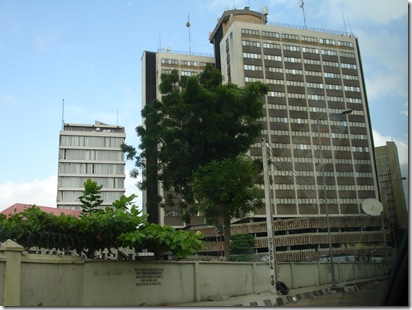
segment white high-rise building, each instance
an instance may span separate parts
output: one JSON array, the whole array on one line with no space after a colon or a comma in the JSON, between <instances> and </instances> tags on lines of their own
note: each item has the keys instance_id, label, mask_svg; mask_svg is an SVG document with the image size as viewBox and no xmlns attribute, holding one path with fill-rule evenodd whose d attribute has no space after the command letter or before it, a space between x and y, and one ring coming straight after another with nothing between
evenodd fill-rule
<instances>
[{"instance_id":1,"label":"white high-rise building","mask_svg":"<svg viewBox=\"0 0 412 310\"><path fill-rule=\"evenodd\" d=\"M84 188L83 184L88 178L102 186L101 195L103 202L102 207L112 206L110 205L125 193L125 165L124 154L121 149L121 145L125 140L125 131L124 127L110 125L96 121L94 125L88 124L64 124L64 129L60 131L58 173L57 207L66 209L77 210L81 209L78 197L82 195Z\"/></svg>"}]
</instances>

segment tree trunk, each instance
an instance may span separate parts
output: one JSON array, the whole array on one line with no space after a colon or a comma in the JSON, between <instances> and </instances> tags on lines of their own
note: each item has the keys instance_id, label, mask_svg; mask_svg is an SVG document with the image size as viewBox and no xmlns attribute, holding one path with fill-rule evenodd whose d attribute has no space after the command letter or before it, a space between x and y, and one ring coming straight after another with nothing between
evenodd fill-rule
<instances>
[{"instance_id":1,"label":"tree trunk","mask_svg":"<svg viewBox=\"0 0 412 310\"><path fill-rule=\"evenodd\" d=\"M230 227L230 217L229 215L225 215L223 216L224 228L224 256L226 261L229 261L230 259L230 238L231 234Z\"/></svg>"}]
</instances>

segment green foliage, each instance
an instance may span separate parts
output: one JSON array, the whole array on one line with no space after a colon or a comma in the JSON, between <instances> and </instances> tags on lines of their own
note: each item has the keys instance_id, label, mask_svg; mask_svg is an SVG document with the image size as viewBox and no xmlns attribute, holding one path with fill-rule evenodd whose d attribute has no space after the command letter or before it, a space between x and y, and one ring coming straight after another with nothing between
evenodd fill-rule
<instances>
[{"instance_id":1,"label":"green foliage","mask_svg":"<svg viewBox=\"0 0 412 310\"><path fill-rule=\"evenodd\" d=\"M238 234L240 235L235 235L231 237L230 248L231 257L230 257L232 261L252 261L253 259L254 247L256 243L256 240L254 236L250 234Z\"/></svg>"},{"instance_id":2,"label":"green foliage","mask_svg":"<svg viewBox=\"0 0 412 310\"><path fill-rule=\"evenodd\" d=\"M242 88L232 84L222 84L222 77L220 72L211 66L207 66L204 71L198 76L181 79L175 69L170 75L162 75L160 89L162 100L147 104L142 111L142 115L145 119L145 126L138 127L136 130L142 142L139 147L142 151L139 156L133 147L124 145L123 149L130 159L134 159L136 167L132 175L136 177L138 169L142 169L144 182L140 184L141 188L149 190L150 184L156 184L160 181L166 191L172 191L175 195L174 199L166 200L171 205L180 206L182 215L185 221L189 223L190 215L188 211L194 202L193 187L193 172L212 161L220 161L226 158L233 158L247 151L261 132L261 125L256 121L262 116L263 106L262 96L267 93L268 88L261 83L254 83ZM158 196L153 195L148 202L148 209L157 207L160 200Z\"/></svg>"},{"instance_id":3,"label":"green foliage","mask_svg":"<svg viewBox=\"0 0 412 310\"><path fill-rule=\"evenodd\" d=\"M91 212L93 212L99 209L99 207L103 202L100 195L100 191L102 187L102 185L98 185L97 182L92 181L91 179L86 179L88 180L84 182L84 188L83 195L79 197L80 202L82 203L81 208L82 206L82 214L87 214Z\"/></svg>"},{"instance_id":4,"label":"green foliage","mask_svg":"<svg viewBox=\"0 0 412 310\"><path fill-rule=\"evenodd\" d=\"M150 225L147 221L147 215L141 215L141 211L133 204L135 194L128 197L123 195L109 207L102 209L90 208L88 213L84 213L78 218L63 213L59 216L41 211L39 207L33 206L21 212L13 214L8 217L2 214L0 216L0 243L10 238L25 247L54 248L62 250L76 250L79 255L83 252L87 257L92 258L96 250L100 250L124 247L130 247L139 250L144 248L158 255L171 252L179 259L193 253L201 248L201 234L191 234L185 231L178 231L168 226ZM94 182L85 182L85 191L90 190L85 196L89 198L90 206L96 206L93 202L95 198L100 196L100 187ZM92 191L93 195L89 195Z\"/></svg>"},{"instance_id":5,"label":"green foliage","mask_svg":"<svg viewBox=\"0 0 412 310\"><path fill-rule=\"evenodd\" d=\"M254 236L250 234L238 234L240 235L235 235L231 237L231 241L230 246L231 254L250 254L254 253L254 247L256 243L256 240Z\"/></svg>"},{"instance_id":6,"label":"green foliage","mask_svg":"<svg viewBox=\"0 0 412 310\"><path fill-rule=\"evenodd\" d=\"M183 258L200 250L202 245L201 240L203 237L199 232L192 234L185 231L175 229L167 225L163 226L152 224L145 226L140 229L120 236L120 240L124 241L123 245L127 245L136 248L145 248L152 252L157 256L170 252L177 258Z\"/></svg>"},{"instance_id":7,"label":"green foliage","mask_svg":"<svg viewBox=\"0 0 412 310\"><path fill-rule=\"evenodd\" d=\"M255 185L259 171L259 167L248 156L244 155L233 158L227 158L220 161L213 161L206 165L200 167L194 173L194 191L197 202L196 209L202 212L211 224L217 224L217 220L225 216L240 218L244 217L249 212L254 211L263 206L264 191Z\"/></svg>"}]
</instances>

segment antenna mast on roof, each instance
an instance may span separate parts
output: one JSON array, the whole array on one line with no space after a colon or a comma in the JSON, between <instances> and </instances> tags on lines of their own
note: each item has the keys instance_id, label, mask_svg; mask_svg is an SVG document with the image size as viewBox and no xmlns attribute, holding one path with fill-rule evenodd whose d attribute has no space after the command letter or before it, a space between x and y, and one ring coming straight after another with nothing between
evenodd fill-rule
<instances>
[{"instance_id":1,"label":"antenna mast on roof","mask_svg":"<svg viewBox=\"0 0 412 310\"><path fill-rule=\"evenodd\" d=\"M302 9L304 21L304 26L305 30L307 28L306 25L306 21L304 7L304 2L305 1L301 0L301 2L300 6Z\"/></svg>"},{"instance_id":2,"label":"antenna mast on roof","mask_svg":"<svg viewBox=\"0 0 412 310\"><path fill-rule=\"evenodd\" d=\"M191 27L190 20L190 13L188 16L188 21L186 23L186 27L188 28L189 40L189 54L191 54L191 45L190 30L190 25Z\"/></svg>"},{"instance_id":3,"label":"antenna mast on roof","mask_svg":"<svg viewBox=\"0 0 412 310\"><path fill-rule=\"evenodd\" d=\"M345 34L347 35L347 31L346 24L343 11L342 12L342 16L345 30Z\"/></svg>"},{"instance_id":4,"label":"antenna mast on roof","mask_svg":"<svg viewBox=\"0 0 412 310\"><path fill-rule=\"evenodd\" d=\"M64 130L64 99L62 99L62 130Z\"/></svg>"}]
</instances>

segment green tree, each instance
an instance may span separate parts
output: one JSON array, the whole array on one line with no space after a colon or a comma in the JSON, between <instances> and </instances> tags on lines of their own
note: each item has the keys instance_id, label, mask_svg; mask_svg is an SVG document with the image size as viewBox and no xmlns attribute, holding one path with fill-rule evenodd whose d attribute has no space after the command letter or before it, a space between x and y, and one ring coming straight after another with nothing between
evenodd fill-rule
<instances>
[{"instance_id":1,"label":"green tree","mask_svg":"<svg viewBox=\"0 0 412 310\"><path fill-rule=\"evenodd\" d=\"M264 194L263 190L255 185L259 174L259 166L246 155L242 155L232 158L226 158L220 161L213 161L203 166L200 166L194 173L194 196L196 200L195 209L203 213L210 224L218 224L221 219L223 219L224 231L224 251L226 259L230 260L230 239L231 235L230 231L231 221L232 218L241 218L263 206L263 202Z\"/></svg>"},{"instance_id":2,"label":"green tree","mask_svg":"<svg viewBox=\"0 0 412 310\"><path fill-rule=\"evenodd\" d=\"M231 255L236 255L231 257L231 260L242 261L250 261L252 257L251 256L254 252L254 247L256 243L256 240L254 236L250 234L240 234L232 236L231 235L230 250Z\"/></svg>"},{"instance_id":3,"label":"green tree","mask_svg":"<svg viewBox=\"0 0 412 310\"><path fill-rule=\"evenodd\" d=\"M88 180L84 182L84 188L83 195L80 196L79 199L82 204L81 206L82 210L82 214L88 214L94 211L97 211L102 203L103 203L103 199L101 199L100 192L102 188L102 185L98 185L97 182L90 180L92 179L86 179Z\"/></svg>"},{"instance_id":4,"label":"green tree","mask_svg":"<svg viewBox=\"0 0 412 310\"><path fill-rule=\"evenodd\" d=\"M199 76L181 79L175 69L170 75L162 75L160 89L162 100L146 105L141 114L145 119L145 125L137 128L137 132L141 140L139 155L133 146L124 145L123 149L129 159L135 159L137 169L132 173L135 177L137 170L142 169L144 182L140 184L143 189L148 189L149 183L160 181L166 192L174 193L165 197L163 205L176 205L180 206L183 219L190 223L190 207L194 205L193 186L193 172L197 170L199 166L205 165L214 160L220 161L226 158L233 158L247 151L260 134L262 127L257 121L262 116L263 106L262 97L269 89L261 83L252 83L243 88L233 84L222 84L221 72L208 65ZM148 203L148 212L159 205L159 197L155 195Z\"/></svg>"},{"instance_id":5,"label":"green tree","mask_svg":"<svg viewBox=\"0 0 412 310\"><path fill-rule=\"evenodd\" d=\"M147 215L143 215L133 202L135 195L127 196L122 195L119 199L112 203L112 207L100 208L89 208L90 212L84 213L78 218L63 213L59 216L44 212L34 205L19 213L15 213L8 216L0 214L0 242L10 239L14 240L26 248L34 247L65 250L75 250L79 254L84 253L88 258L93 258L96 250L113 249L121 247L129 247L134 248L138 251L145 248L155 253L157 257L162 254L171 253L178 258L182 258L201 249L201 240L203 236L199 233L192 233L176 230L171 227L152 224L147 223ZM90 197L84 200L91 206L96 206L93 199L100 200L100 186L90 180L90 182L85 182L85 192L83 196Z\"/></svg>"}]
</instances>

